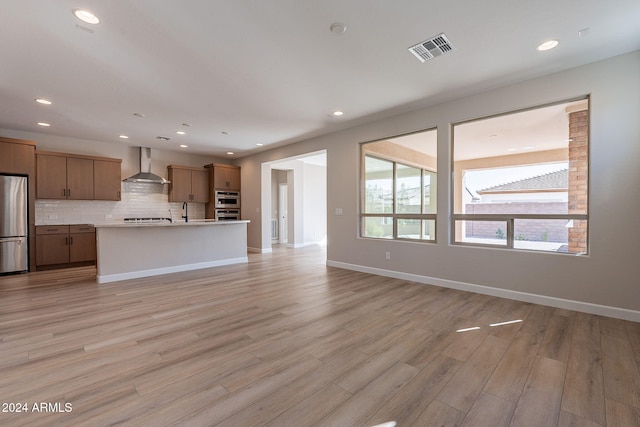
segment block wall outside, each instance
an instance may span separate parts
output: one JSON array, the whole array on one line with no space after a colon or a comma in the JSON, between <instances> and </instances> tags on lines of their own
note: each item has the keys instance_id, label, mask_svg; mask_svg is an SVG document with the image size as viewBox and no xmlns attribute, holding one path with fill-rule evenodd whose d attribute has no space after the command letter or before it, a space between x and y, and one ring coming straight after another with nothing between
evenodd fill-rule
<instances>
[{"instance_id":1,"label":"block wall outside","mask_svg":"<svg viewBox=\"0 0 640 427\"><path fill-rule=\"evenodd\" d=\"M519 203L502 203L466 204L465 213L470 214L567 214L567 204L563 202L523 202ZM515 220L515 239L522 240L557 242L567 242L567 220ZM504 222L486 221L468 221L466 225L466 237L487 238L496 238L500 235L506 236L507 230Z\"/></svg>"}]
</instances>

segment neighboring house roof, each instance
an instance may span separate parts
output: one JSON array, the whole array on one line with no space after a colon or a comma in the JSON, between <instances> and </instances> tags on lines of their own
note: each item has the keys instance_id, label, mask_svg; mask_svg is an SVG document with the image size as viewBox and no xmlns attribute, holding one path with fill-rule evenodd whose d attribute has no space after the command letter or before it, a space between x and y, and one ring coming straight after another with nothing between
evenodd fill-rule
<instances>
[{"instance_id":1,"label":"neighboring house roof","mask_svg":"<svg viewBox=\"0 0 640 427\"><path fill-rule=\"evenodd\" d=\"M568 169L563 169L558 171L548 173L507 183L491 187L477 191L478 194L483 194L509 192L557 191L568 191Z\"/></svg>"}]
</instances>

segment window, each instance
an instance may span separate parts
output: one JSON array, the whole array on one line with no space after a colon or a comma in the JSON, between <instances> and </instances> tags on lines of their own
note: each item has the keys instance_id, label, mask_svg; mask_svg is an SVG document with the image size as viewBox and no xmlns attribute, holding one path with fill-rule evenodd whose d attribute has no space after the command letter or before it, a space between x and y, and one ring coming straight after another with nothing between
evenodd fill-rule
<instances>
[{"instance_id":1,"label":"window","mask_svg":"<svg viewBox=\"0 0 640 427\"><path fill-rule=\"evenodd\" d=\"M435 241L437 180L436 169L437 133L434 129L407 135L362 144L362 168L361 237L385 239L406 239L420 241Z\"/></svg>"},{"instance_id":2,"label":"window","mask_svg":"<svg viewBox=\"0 0 640 427\"><path fill-rule=\"evenodd\" d=\"M453 128L453 213L452 217L453 243L575 254L587 254L588 200L588 175L589 99L573 101L457 124Z\"/></svg>"}]
</instances>

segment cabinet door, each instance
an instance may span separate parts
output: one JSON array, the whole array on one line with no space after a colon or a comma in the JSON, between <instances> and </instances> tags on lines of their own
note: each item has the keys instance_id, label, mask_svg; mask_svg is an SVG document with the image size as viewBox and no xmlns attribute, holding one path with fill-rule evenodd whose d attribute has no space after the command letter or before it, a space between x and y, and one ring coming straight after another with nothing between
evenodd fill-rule
<instances>
[{"instance_id":1,"label":"cabinet door","mask_svg":"<svg viewBox=\"0 0 640 427\"><path fill-rule=\"evenodd\" d=\"M0 171L6 173L31 174L34 163L34 146L25 144L5 142L0 142Z\"/></svg>"},{"instance_id":2,"label":"cabinet door","mask_svg":"<svg viewBox=\"0 0 640 427\"><path fill-rule=\"evenodd\" d=\"M65 199L67 184L66 180L67 172L67 161L66 157L41 154L36 156L36 197L40 199Z\"/></svg>"},{"instance_id":3,"label":"cabinet door","mask_svg":"<svg viewBox=\"0 0 640 427\"><path fill-rule=\"evenodd\" d=\"M213 178L215 189L226 190L240 190L240 168L234 166L220 165L214 165L213 169L214 179Z\"/></svg>"},{"instance_id":4,"label":"cabinet door","mask_svg":"<svg viewBox=\"0 0 640 427\"><path fill-rule=\"evenodd\" d=\"M169 202L190 202L191 188L191 170L175 168L170 168L169 170L171 185L170 183L169 198Z\"/></svg>"},{"instance_id":5,"label":"cabinet door","mask_svg":"<svg viewBox=\"0 0 640 427\"><path fill-rule=\"evenodd\" d=\"M240 191L241 187L241 177L240 168L235 167L228 169L228 173L227 177L229 184L229 189Z\"/></svg>"},{"instance_id":6,"label":"cabinet door","mask_svg":"<svg viewBox=\"0 0 640 427\"><path fill-rule=\"evenodd\" d=\"M39 266L69 263L69 233L59 234L37 235L36 238L36 265Z\"/></svg>"},{"instance_id":7,"label":"cabinet door","mask_svg":"<svg viewBox=\"0 0 640 427\"><path fill-rule=\"evenodd\" d=\"M90 159L73 158L69 157L67 160L67 199L84 200L92 200L94 196L93 190L94 186L94 161Z\"/></svg>"},{"instance_id":8,"label":"cabinet door","mask_svg":"<svg viewBox=\"0 0 640 427\"><path fill-rule=\"evenodd\" d=\"M94 200L121 200L121 162L94 160Z\"/></svg>"},{"instance_id":9,"label":"cabinet door","mask_svg":"<svg viewBox=\"0 0 640 427\"><path fill-rule=\"evenodd\" d=\"M209 203L209 170L199 171L194 170L191 174L191 193L193 196L191 202Z\"/></svg>"},{"instance_id":10,"label":"cabinet door","mask_svg":"<svg viewBox=\"0 0 640 427\"><path fill-rule=\"evenodd\" d=\"M95 232L86 232L82 233L70 233L69 262L79 262L96 261L96 245Z\"/></svg>"}]
</instances>

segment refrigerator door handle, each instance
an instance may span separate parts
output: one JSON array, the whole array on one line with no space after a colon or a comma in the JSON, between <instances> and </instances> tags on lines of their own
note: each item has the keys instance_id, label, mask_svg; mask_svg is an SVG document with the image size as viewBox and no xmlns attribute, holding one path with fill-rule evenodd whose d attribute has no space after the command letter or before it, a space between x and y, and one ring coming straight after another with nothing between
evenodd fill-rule
<instances>
[{"instance_id":1,"label":"refrigerator door handle","mask_svg":"<svg viewBox=\"0 0 640 427\"><path fill-rule=\"evenodd\" d=\"M21 243L26 239L22 237L13 237L11 238L0 238L0 243L9 243L14 242Z\"/></svg>"}]
</instances>

